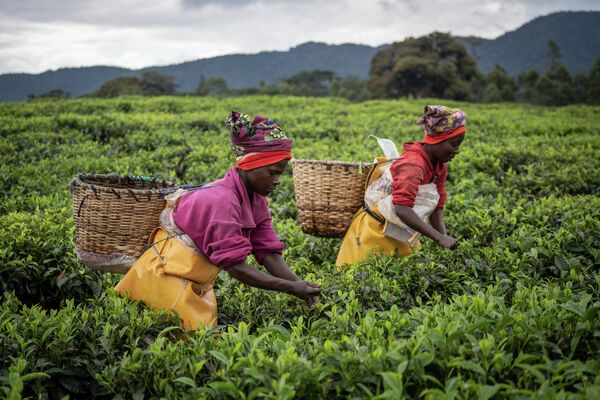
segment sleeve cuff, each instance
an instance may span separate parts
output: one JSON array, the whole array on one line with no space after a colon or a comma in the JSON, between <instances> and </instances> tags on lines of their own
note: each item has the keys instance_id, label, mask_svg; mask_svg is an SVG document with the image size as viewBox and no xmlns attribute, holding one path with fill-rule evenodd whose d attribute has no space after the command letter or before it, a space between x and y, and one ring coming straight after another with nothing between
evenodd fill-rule
<instances>
[{"instance_id":1,"label":"sleeve cuff","mask_svg":"<svg viewBox=\"0 0 600 400\"><path fill-rule=\"evenodd\" d=\"M250 253L248 251L243 253L220 255L213 255L209 258L211 262L220 268L224 270L235 265L245 262L247 258Z\"/></svg>"},{"instance_id":2,"label":"sleeve cuff","mask_svg":"<svg viewBox=\"0 0 600 400\"><path fill-rule=\"evenodd\" d=\"M393 205L397 205L411 207L411 208L414 207L414 201L412 202L408 200L397 200L392 198L392 203Z\"/></svg>"},{"instance_id":3,"label":"sleeve cuff","mask_svg":"<svg viewBox=\"0 0 600 400\"><path fill-rule=\"evenodd\" d=\"M253 253L254 257L258 263L262 265L264 259L270 254L276 253L281 255L283 251L276 249L272 250L264 250L258 251Z\"/></svg>"}]
</instances>

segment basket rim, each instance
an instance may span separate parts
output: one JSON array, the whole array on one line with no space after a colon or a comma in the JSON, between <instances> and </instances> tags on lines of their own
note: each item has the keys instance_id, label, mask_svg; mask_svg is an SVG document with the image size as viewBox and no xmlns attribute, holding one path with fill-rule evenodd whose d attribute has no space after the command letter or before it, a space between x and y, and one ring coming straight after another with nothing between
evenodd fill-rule
<instances>
[{"instance_id":1,"label":"basket rim","mask_svg":"<svg viewBox=\"0 0 600 400\"><path fill-rule=\"evenodd\" d=\"M370 162L344 161L342 160L322 160L304 159L300 159L294 158L291 160L292 164L297 163L317 164L328 165L337 165L358 166L360 165L365 166L371 166L376 163Z\"/></svg>"},{"instance_id":2,"label":"basket rim","mask_svg":"<svg viewBox=\"0 0 600 400\"><path fill-rule=\"evenodd\" d=\"M176 184L162 179L154 178L147 180L140 176L134 176L130 175L122 176L115 173L103 174L78 173L69 184L69 187L72 192L75 188L82 189L88 189L96 192L96 191L112 193L119 193L150 194L162 194L169 190L179 188ZM118 188L108 185L111 183L134 182L150 182L159 184L163 186L162 188L145 189L127 188ZM104 180L104 184L92 184L84 181L87 179Z\"/></svg>"}]
</instances>

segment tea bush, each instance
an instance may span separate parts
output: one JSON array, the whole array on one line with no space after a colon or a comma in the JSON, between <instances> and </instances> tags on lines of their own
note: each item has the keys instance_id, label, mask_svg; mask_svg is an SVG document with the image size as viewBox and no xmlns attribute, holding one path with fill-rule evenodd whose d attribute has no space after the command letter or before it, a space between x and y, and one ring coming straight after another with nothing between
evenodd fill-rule
<instances>
[{"instance_id":1,"label":"tea bush","mask_svg":"<svg viewBox=\"0 0 600 400\"><path fill-rule=\"evenodd\" d=\"M545 107L516 104L449 104L466 110L469 130L459 156L450 163L445 225L462 244L454 251L440 249L424 237L422 250L404 258L379 257L337 272L334 264L340 241L303 234L298 223L290 172L270 199L276 232L286 244L284 254L297 274L322 284L322 298L313 310L288 295L250 288L221 273L215 288L219 304L219 326L213 330L183 334L174 315L147 309L143 304L116 296L112 290L121 276L92 272L76 261L73 246L74 229L68 182L79 172L150 175L180 183L202 183L221 177L232 163L224 120L231 109L274 117L293 139L295 158L370 161L381 152L370 135L389 138L399 143L421 139L416 123L424 104L439 102L431 99L350 103L342 99L252 96L227 99L183 97L53 100L0 104L0 283L3 293L0 309L0 391L6 398L341 398L546 398L577 399L600 398L600 126L597 106Z\"/></svg>"}]
</instances>

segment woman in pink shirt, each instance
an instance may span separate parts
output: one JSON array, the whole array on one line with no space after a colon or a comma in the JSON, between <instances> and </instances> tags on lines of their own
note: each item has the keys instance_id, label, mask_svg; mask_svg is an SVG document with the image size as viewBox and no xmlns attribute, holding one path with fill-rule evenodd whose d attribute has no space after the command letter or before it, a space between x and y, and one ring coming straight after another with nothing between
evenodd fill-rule
<instances>
[{"instance_id":1,"label":"woman in pink shirt","mask_svg":"<svg viewBox=\"0 0 600 400\"><path fill-rule=\"evenodd\" d=\"M152 246L139 258L116 288L117 292L142 301L154 309L176 309L186 329L196 329L202 326L215 326L217 322L217 302L212 288L219 272L224 269L231 277L251 286L288 293L305 300L310 307L317 301L320 290L319 285L301 280L289 267L282 256L283 244L274 231L266 197L279 185L279 180L291 157L292 142L275 122L263 116L256 116L252 122L246 115L233 111L226 121L231 133L231 147L237 162L223 178L191 191L179 190L167 198L167 206L161 216L161 226L154 231L150 239ZM265 273L249 265L246 260L250 253L269 273Z\"/></svg>"},{"instance_id":2,"label":"woman in pink shirt","mask_svg":"<svg viewBox=\"0 0 600 400\"><path fill-rule=\"evenodd\" d=\"M339 270L346 264L353 264L366 260L372 254L381 254L406 256L420 246L417 235L422 234L432 239L440 246L446 248L455 248L458 243L456 239L448 235L444 224L443 213L446 197L447 164L457 153L466 133L465 121L466 117L463 111L442 106L434 105L425 107L423 116L417 122L425 132L425 136L421 142L404 143L402 155L390 165L386 163L378 164L371 174L364 200L369 200L373 190L382 194L373 204L368 204L356 214L344 237L336 262ZM385 174L386 166L389 173Z\"/></svg>"}]
</instances>

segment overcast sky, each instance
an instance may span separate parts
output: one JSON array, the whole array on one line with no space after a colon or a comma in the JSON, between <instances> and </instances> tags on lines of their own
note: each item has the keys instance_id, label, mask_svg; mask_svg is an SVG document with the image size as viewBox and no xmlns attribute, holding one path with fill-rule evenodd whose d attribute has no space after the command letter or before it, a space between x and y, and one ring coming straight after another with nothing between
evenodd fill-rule
<instances>
[{"instance_id":1,"label":"overcast sky","mask_svg":"<svg viewBox=\"0 0 600 400\"><path fill-rule=\"evenodd\" d=\"M265 50L285 50L308 41L317 41L331 44L354 43L377 45L399 41L409 36L420 36L436 30L459 35L473 35L488 38L495 38L507 31L513 30L537 16L565 10L600 10L600 0L578 0L568 1L546 0L235 0L228 1L208 0L0 0L0 73L17 72L39 73L51 69L96 65L111 65L132 68L169 64L234 53L254 53Z\"/></svg>"}]
</instances>

